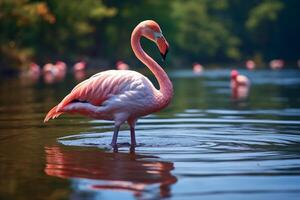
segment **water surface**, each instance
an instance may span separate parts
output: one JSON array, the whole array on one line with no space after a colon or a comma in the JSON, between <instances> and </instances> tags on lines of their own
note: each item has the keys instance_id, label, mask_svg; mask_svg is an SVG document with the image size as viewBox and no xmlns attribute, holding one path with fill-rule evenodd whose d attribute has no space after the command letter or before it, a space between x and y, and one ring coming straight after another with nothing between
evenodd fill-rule
<instances>
[{"instance_id":1,"label":"water surface","mask_svg":"<svg viewBox=\"0 0 300 200\"><path fill-rule=\"evenodd\" d=\"M233 95L229 87L229 70L216 70L206 71L201 75L195 75L188 70L170 72L175 91L174 101L167 109L140 119L136 130L138 146L134 154L129 152L130 136L128 126L122 126L118 142L122 144L118 153L114 153L108 145L112 136L113 123L105 121L89 119L79 116L65 115L44 125L42 121L46 112L66 95L77 83L70 74L63 82L45 84L42 78L34 81L22 78L2 78L0 82L0 130L0 199L152 199L270 199L299 199L300 192L300 72L296 70L273 71L263 70L243 73L248 75L252 83L247 98L240 99Z\"/></svg>"}]
</instances>

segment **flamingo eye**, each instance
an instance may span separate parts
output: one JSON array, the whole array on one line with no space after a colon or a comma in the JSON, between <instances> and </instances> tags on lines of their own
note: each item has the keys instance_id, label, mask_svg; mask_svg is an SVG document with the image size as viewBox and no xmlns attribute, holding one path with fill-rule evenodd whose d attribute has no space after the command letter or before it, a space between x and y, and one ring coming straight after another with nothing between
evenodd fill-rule
<instances>
[{"instance_id":1,"label":"flamingo eye","mask_svg":"<svg viewBox=\"0 0 300 200\"><path fill-rule=\"evenodd\" d=\"M154 32L154 37L156 41L158 39L164 36L162 34L161 32Z\"/></svg>"}]
</instances>

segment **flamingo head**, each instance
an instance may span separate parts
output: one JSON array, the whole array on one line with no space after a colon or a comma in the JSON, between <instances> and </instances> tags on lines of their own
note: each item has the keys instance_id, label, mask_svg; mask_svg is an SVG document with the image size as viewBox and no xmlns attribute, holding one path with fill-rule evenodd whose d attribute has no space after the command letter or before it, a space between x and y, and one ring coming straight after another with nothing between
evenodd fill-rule
<instances>
[{"instance_id":1,"label":"flamingo head","mask_svg":"<svg viewBox=\"0 0 300 200\"><path fill-rule=\"evenodd\" d=\"M231 79L236 79L239 74L237 70L232 70L231 73Z\"/></svg>"},{"instance_id":2,"label":"flamingo head","mask_svg":"<svg viewBox=\"0 0 300 200\"><path fill-rule=\"evenodd\" d=\"M169 45L162 33L162 32L159 26L155 21L151 20L148 20L141 22L142 30L142 35L148 39L156 43L157 46L163 59L164 61L168 52Z\"/></svg>"}]
</instances>

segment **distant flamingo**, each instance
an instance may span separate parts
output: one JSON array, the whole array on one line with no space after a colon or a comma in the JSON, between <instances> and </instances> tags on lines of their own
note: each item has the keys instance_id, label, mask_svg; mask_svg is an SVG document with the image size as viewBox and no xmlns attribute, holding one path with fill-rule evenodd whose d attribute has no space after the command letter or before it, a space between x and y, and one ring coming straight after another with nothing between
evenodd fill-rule
<instances>
[{"instance_id":1,"label":"distant flamingo","mask_svg":"<svg viewBox=\"0 0 300 200\"><path fill-rule=\"evenodd\" d=\"M21 76L29 78L33 81L34 81L34 82L38 80L41 74L41 69L39 65L35 63L30 63L28 70L21 74Z\"/></svg>"},{"instance_id":2,"label":"distant flamingo","mask_svg":"<svg viewBox=\"0 0 300 200\"><path fill-rule=\"evenodd\" d=\"M41 72L40 66L35 63L31 63L29 67L29 71L28 71L30 75L35 76L39 76Z\"/></svg>"},{"instance_id":3,"label":"distant flamingo","mask_svg":"<svg viewBox=\"0 0 300 200\"><path fill-rule=\"evenodd\" d=\"M140 41L142 36L156 43L164 60L168 50L169 44L164 37L158 24L151 20L147 20L138 24L131 34L131 45L136 57L144 63L153 73L157 79L161 90L157 90L149 80L149 79L136 71L124 70L110 70L98 73L77 85L60 103L49 111L44 120L46 123L50 118L55 118L64 113L77 113L98 119L111 120L115 122L114 132L111 144L115 151L117 149L117 138L120 127L126 120L130 126L131 140L132 147L136 147L135 130L135 126L138 118L160 110L166 107L171 101L173 94L173 86L165 71L148 55L144 51L141 46Z\"/></svg>"},{"instance_id":4,"label":"distant flamingo","mask_svg":"<svg viewBox=\"0 0 300 200\"><path fill-rule=\"evenodd\" d=\"M128 70L129 69L129 65L122 61L118 61L116 64L116 68L119 70Z\"/></svg>"},{"instance_id":5,"label":"distant flamingo","mask_svg":"<svg viewBox=\"0 0 300 200\"><path fill-rule=\"evenodd\" d=\"M57 73L57 69L56 69L55 65L52 64L52 63L48 63L44 65L43 68L43 73L46 74L44 73L49 73L56 74Z\"/></svg>"},{"instance_id":6,"label":"distant flamingo","mask_svg":"<svg viewBox=\"0 0 300 200\"><path fill-rule=\"evenodd\" d=\"M198 63L194 63L193 66L193 71L195 74L199 74L203 72L203 66L202 65Z\"/></svg>"},{"instance_id":7,"label":"distant flamingo","mask_svg":"<svg viewBox=\"0 0 300 200\"><path fill-rule=\"evenodd\" d=\"M242 75L241 76L237 70L232 70L231 73L231 87L233 87L243 85L248 85L248 86L250 85L250 81L249 80L246 76Z\"/></svg>"},{"instance_id":8,"label":"distant flamingo","mask_svg":"<svg viewBox=\"0 0 300 200\"><path fill-rule=\"evenodd\" d=\"M82 81L86 76L86 62L82 61L75 63L73 67L73 71L75 79L78 81Z\"/></svg>"},{"instance_id":9,"label":"distant flamingo","mask_svg":"<svg viewBox=\"0 0 300 200\"><path fill-rule=\"evenodd\" d=\"M245 76L244 75L240 75L237 70L232 70L231 73L231 83L232 97L235 99L243 99L247 97L249 92L250 83L249 79Z\"/></svg>"},{"instance_id":10,"label":"distant flamingo","mask_svg":"<svg viewBox=\"0 0 300 200\"><path fill-rule=\"evenodd\" d=\"M270 65L271 69L275 70L279 70L283 68L284 66L284 61L281 59L275 59L270 61Z\"/></svg>"},{"instance_id":11,"label":"distant flamingo","mask_svg":"<svg viewBox=\"0 0 300 200\"><path fill-rule=\"evenodd\" d=\"M75 63L73 67L73 70L74 72L79 71L84 71L86 68L86 62L82 61Z\"/></svg>"},{"instance_id":12,"label":"distant flamingo","mask_svg":"<svg viewBox=\"0 0 300 200\"><path fill-rule=\"evenodd\" d=\"M255 62L252 60L247 60L245 64L246 64L246 68L249 70L254 70L256 66Z\"/></svg>"},{"instance_id":13,"label":"distant flamingo","mask_svg":"<svg viewBox=\"0 0 300 200\"><path fill-rule=\"evenodd\" d=\"M55 67L56 67L58 71L57 76L58 79L60 80L64 79L65 76L67 71L67 66L65 62L61 61L57 61L55 65Z\"/></svg>"}]
</instances>

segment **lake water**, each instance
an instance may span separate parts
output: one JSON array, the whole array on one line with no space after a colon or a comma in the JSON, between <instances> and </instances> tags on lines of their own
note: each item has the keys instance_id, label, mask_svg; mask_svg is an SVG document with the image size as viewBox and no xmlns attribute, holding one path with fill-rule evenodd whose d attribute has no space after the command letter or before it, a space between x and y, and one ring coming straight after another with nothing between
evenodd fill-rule
<instances>
[{"instance_id":1,"label":"lake water","mask_svg":"<svg viewBox=\"0 0 300 200\"><path fill-rule=\"evenodd\" d=\"M241 70L241 74L247 74L251 80L252 84L247 98L240 99L232 93L229 87L229 70L211 70L195 76L191 71L173 71L169 73L174 84L175 96L170 106L165 110L140 119L136 130L138 146L135 153L130 153L128 143L130 139L128 126L124 125L117 141L122 144L117 154L107 147L112 138L113 124L107 121L95 120L73 115L64 115L44 125L43 119L47 111L61 100L77 83L70 74L62 83L46 84L42 79L34 81L24 78L1 78L0 93L0 199L10 200L41 199L158 199L164 198L177 200L186 199L299 199L300 195L300 70L291 70L275 71L261 70L250 72Z\"/></svg>"}]
</instances>

